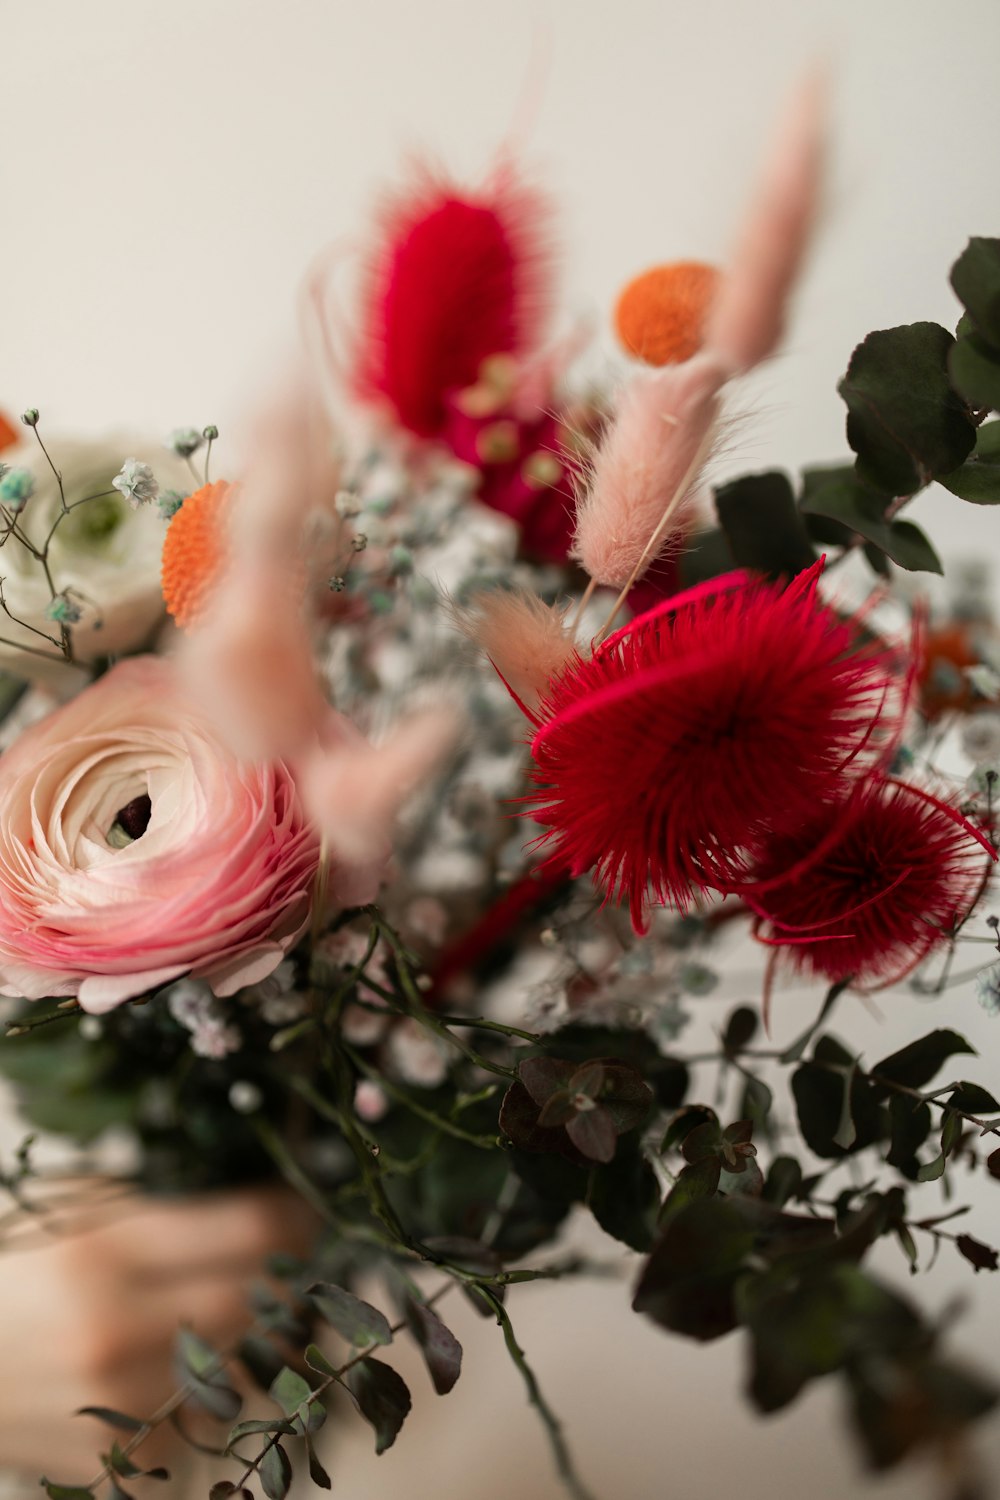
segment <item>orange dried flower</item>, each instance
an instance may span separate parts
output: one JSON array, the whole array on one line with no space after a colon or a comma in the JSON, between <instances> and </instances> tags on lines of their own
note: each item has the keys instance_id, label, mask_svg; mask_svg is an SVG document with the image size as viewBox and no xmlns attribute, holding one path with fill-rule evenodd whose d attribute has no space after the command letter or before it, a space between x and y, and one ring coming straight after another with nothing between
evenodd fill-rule
<instances>
[{"instance_id":1,"label":"orange dried flower","mask_svg":"<svg viewBox=\"0 0 1000 1500\"><path fill-rule=\"evenodd\" d=\"M15 445L20 439L20 434L0 409L0 451Z\"/></svg>"},{"instance_id":2,"label":"orange dried flower","mask_svg":"<svg viewBox=\"0 0 1000 1500\"><path fill-rule=\"evenodd\" d=\"M163 547L161 574L162 590L167 609L180 627L187 628L196 623L219 577L226 552L224 517L233 488L227 481L219 481L203 487L185 500L169 523Z\"/></svg>"},{"instance_id":3,"label":"orange dried flower","mask_svg":"<svg viewBox=\"0 0 1000 1500\"><path fill-rule=\"evenodd\" d=\"M614 315L615 332L626 352L653 366L680 363L692 357L701 348L707 314L719 283L719 273L714 267L697 261L681 261L653 267L631 280L620 293Z\"/></svg>"}]
</instances>

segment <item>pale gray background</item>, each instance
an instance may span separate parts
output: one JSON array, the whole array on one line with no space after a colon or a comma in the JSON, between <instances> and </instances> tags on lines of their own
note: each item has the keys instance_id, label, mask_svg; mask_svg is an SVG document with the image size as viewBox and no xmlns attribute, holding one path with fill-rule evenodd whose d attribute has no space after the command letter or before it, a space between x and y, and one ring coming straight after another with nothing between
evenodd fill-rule
<instances>
[{"instance_id":1,"label":"pale gray background","mask_svg":"<svg viewBox=\"0 0 1000 1500\"><path fill-rule=\"evenodd\" d=\"M412 146L430 148L463 174L481 172L497 143L515 129L526 161L555 189L563 207L566 318L593 314L600 327L593 367L615 368L605 312L624 277L659 258L724 255L762 142L784 94L805 61L821 53L833 62L836 152L824 232L803 287L786 354L753 382L753 412L729 461L730 469L835 458L843 451L843 409L833 390L854 342L871 328L922 318L957 319L945 272L969 233L1000 234L996 160L1000 129L998 0L768 0L553 0L486 5L456 0L1 0L0 203L0 405L42 407L49 429L150 428L216 420L225 432L290 332L297 280L316 250L335 236L360 237L375 192ZM736 1400L738 1348L673 1343L628 1316L622 1287L526 1289L515 1301L519 1330L602 1500L707 1500L735 1489L747 1500L801 1495L831 1500L861 1486L830 1395L819 1393L770 1423L752 1422ZM513 1492L528 1500L557 1495L542 1442L493 1328L466 1316L468 1371L453 1396L439 1403L416 1376L419 1412L393 1452L374 1463L360 1431L334 1442L337 1491L348 1500L481 1500ZM924 1018L906 994L884 1005L892 1020L857 1027L872 1059L927 1024L954 1024L979 1040L987 1079L1000 1036L963 992ZM996 1358L998 1278L973 1277L950 1255L923 1290L936 1307L958 1288L974 1302L960 1339ZM998 550L998 517L938 495L916 508L944 554ZM983 1183L976 1218L983 1238L1000 1234L1000 1186ZM885 1496L923 1494L925 1479L909 1475L883 1486ZM778 1014L778 1037L797 1029L802 1015L787 998Z\"/></svg>"}]
</instances>

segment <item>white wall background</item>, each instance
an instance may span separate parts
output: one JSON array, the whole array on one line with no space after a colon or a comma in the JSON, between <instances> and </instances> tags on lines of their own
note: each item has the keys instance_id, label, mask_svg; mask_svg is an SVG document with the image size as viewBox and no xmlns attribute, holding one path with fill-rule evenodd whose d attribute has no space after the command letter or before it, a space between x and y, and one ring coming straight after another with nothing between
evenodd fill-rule
<instances>
[{"instance_id":1,"label":"white wall background","mask_svg":"<svg viewBox=\"0 0 1000 1500\"><path fill-rule=\"evenodd\" d=\"M843 409L834 389L854 343L873 327L929 317L953 325L958 313L945 274L969 233L1000 234L996 157L1000 131L1000 3L988 0L508 0L505 5L439 0L0 0L0 406L42 408L48 431L127 425L155 431L213 420L226 432L291 326L297 280L317 249L336 236L359 237L375 193L412 146L428 147L461 173L476 174L517 121L526 158L563 204L566 315L594 314L602 323L600 362L614 363L605 313L627 275L659 258L723 257L759 148L782 96L807 58L827 54L834 64L836 150L828 218L800 297L788 350L754 384L755 414L731 460L733 469L834 458L843 452ZM753 1424L736 1403L737 1350L679 1345L628 1319L620 1287L526 1289L518 1301L520 1332L603 1500L707 1500L735 1489L747 1500L839 1497L855 1488L856 1470L829 1396L817 1394L780 1419ZM557 1494L543 1446L492 1329L467 1317L468 1371L453 1396L438 1405L417 1377L424 1426L373 1465L361 1435L341 1439L337 1484L345 1500L484 1500L496 1492L537 1500ZM938 494L916 509L945 554L998 550L1000 517ZM948 1261L926 1289L937 1306L957 1287L976 1299L964 1342L998 1344L997 1283ZM900 996L900 1018L872 1030L873 1057L916 1032L912 1001ZM997 1037L963 996L947 1018L997 1057ZM987 1183L976 1215L981 1234L997 1239L1000 1189ZM922 1494L923 1480L908 1476L885 1485L885 1496Z\"/></svg>"}]
</instances>

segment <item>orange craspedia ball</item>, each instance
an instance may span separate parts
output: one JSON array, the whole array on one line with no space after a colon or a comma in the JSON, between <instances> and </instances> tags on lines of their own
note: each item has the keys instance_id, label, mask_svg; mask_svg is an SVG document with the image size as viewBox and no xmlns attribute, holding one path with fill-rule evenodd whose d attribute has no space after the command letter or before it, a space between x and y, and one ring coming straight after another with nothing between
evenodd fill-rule
<instances>
[{"instance_id":1,"label":"orange craspedia ball","mask_svg":"<svg viewBox=\"0 0 1000 1500\"><path fill-rule=\"evenodd\" d=\"M167 609L179 626L186 628L196 623L219 576L226 554L224 516L233 488L225 480L204 486L186 499L170 520L163 547L161 571L162 590Z\"/></svg>"},{"instance_id":2,"label":"orange craspedia ball","mask_svg":"<svg viewBox=\"0 0 1000 1500\"><path fill-rule=\"evenodd\" d=\"M20 433L7 418L2 410L0 410L0 451L15 445L20 439Z\"/></svg>"},{"instance_id":3,"label":"orange craspedia ball","mask_svg":"<svg viewBox=\"0 0 1000 1500\"><path fill-rule=\"evenodd\" d=\"M620 293L614 313L615 332L625 351L653 366L680 363L692 357L701 347L707 313L718 286L719 272L712 266L697 261L680 261L653 267L632 279Z\"/></svg>"}]
</instances>

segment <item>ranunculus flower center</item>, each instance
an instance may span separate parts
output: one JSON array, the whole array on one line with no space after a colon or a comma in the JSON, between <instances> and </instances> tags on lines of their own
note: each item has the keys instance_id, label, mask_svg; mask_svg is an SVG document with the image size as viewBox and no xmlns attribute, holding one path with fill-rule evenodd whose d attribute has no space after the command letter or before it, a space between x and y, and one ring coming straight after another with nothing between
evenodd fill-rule
<instances>
[{"instance_id":1,"label":"ranunculus flower center","mask_svg":"<svg viewBox=\"0 0 1000 1500\"><path fill-rule=\"evenodd\" d=\"M124 843L137 841L144 834L149 824L152 811L152 802L147 792L133 798L118 810L108 836L108 842L114 847L122 847Z\"/></svg>"}]
</instances>

